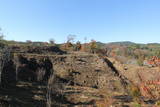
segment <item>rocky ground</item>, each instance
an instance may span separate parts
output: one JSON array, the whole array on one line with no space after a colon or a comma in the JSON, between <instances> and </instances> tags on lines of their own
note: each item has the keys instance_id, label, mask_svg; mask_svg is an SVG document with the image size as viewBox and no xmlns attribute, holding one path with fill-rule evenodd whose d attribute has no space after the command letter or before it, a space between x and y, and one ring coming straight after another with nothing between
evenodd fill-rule
<instances>
[{"instance_id":1,"label":"rocky ground","mask_svg":"<svg viewBox=\"0 0 160 107\"><path fill-rule=\"evenodd\" d=\"M150 103L148 101L144 102L140 95L138 94L137 89L133 87L133 84L138 86L140 80L137 75L138 70L132 69L132 67L124 65L119 65L113 60L109 58L87 53L77 52L75 53L65 53L60 55L48 54L34 54L30 53L26 54L21 53L17 53L13 55L12 59L7 62L3 68L1 77L2 77L0 92L0 103L2 107L56 107L139 107L143 106L146 107L150 107L156 102ZM145 73L140 75L146 75Z\"/></svg>"}]
</instances>

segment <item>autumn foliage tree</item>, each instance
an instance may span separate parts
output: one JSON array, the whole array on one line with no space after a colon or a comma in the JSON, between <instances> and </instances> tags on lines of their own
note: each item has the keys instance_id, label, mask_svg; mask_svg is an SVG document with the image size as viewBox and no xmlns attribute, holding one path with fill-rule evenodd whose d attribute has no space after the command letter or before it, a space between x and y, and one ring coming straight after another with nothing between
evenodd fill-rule
<instances>
[{"instance_id":1,"label":"autumn foliage tree","mask_svg":"<svg viewBox=\"0 0 160 107\"><path fill-rule=\"evenodd\" d=\"M96 53L97 45L96 41L92 39L90 43L90 52L92 53Z\"/></svg>"},{"instance_id":2,"label":"autumn foliage tree","mask_svg":"<svg viewBox=\"0 0 160 107\"><path fill-rule=\"evenodd\" d=\"M81 45L80 41L77 41L75 48L76 51L80 51L82 46Z\"/></svg>"}]
</instances>

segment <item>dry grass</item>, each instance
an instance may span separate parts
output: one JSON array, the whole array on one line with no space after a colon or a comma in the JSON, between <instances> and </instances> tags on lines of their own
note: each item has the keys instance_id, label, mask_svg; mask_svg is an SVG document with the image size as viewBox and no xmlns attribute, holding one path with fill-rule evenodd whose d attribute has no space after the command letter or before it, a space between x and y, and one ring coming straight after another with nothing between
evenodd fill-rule
<instances>
[{"instance_id":1,"label":"dry grass","mask_svg":"<svg viewBox=\"0 0 160 107\"><path fill-rule=\"evenodd\" d=\"M96 106L99 107L112 107L113 102L114 104L114 99L110 98L104 98L104 100L98 101L96 101Z\"/></svg>"},{"instance_id":2,"label":"dry grass","mask_svg":"<svg viewBox=\"0 0 160 107\"><path fill-rule=\"evenodd\" d=\"M51 95L52 93L52 83L54 82L55 78L53 71L52 74L51 73L49 80L48 78L47 88L46 101L47 99L46 104L46 106L49 107L51 107L52 103Z\"/></svg>"},{"instance_id":3,"label":"dry grass","mask_svg":"<svg viewBox=\"0 0 160 107\"><path fill-rule=\"evenodd\" d=\"M103 95L104 98L102 100L96 101L96 106L99 107L112 107L112 106L115 101L116 100L112 98L113 95L105 90L101 90L100 89L99 94Z\"/></svg>"}]
</instances>

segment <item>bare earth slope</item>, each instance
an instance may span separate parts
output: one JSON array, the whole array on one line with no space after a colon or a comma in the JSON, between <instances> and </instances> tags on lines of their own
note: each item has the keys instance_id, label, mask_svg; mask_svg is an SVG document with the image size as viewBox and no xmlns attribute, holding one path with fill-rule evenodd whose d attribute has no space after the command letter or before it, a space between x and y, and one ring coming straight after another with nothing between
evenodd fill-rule
<instances>
[{"instance_id":1,"label":"bare earth slope","mask_svg":"<svg viewBox=\"0 0 160 107\"><path fill-rule=\"evenodd\" d=\"M48 94L48 90L52 92L50 94L53 106L72 106L76 105L83 106L96 105L96 102L101 101L107 97L105 96L111 96L116 98L120 100L123 100L123 96L126 96L125 88L124 83L125 82L117 73L113 67L111 67L110 62L107 62L102 58L94 54L83 53L77 52L79 53L75 53L60 55L48 55L26 54L15 54L14 57L5 68L2 73L2 78L4 86L0 90L0 95L1 103L4 103L5 106L10 105L14 107L45 107L48 100L45 96ZM120 103L115 103L115 105L123 105ZM120 95L121 97L115 97ZM49 81L49 85L48 84Z\"/></svg>"}]
</instances>

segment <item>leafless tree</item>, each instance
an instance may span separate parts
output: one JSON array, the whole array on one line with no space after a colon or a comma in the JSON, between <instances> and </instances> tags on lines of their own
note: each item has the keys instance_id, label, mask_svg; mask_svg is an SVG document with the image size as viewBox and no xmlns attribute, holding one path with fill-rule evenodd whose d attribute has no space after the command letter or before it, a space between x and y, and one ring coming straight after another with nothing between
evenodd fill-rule
<instances>
[{"instance_id":1,"label":"leafless tree","mask_svg":"<svg viewBox=\"0 0 160 107\"><path fill-rule=\"evenodd\" d=\"M71 35L71 34L67 36L67 43L70 42L74 42L74 40L76 37L76 35Z\"/></svg>"},{"instance_id":2,"label":"leafless tree","mask_svg":"<svg viewBox=\"0 0 160 107\"><path fill-rule=\"evenodd\" d=\"M52 38L49 40L50 44L55 44L55 40Z\"/></svg>"},{"instance_id":3,"label":"leafless tree","mask_svg":"<svg viewBox=\"0 0 160 107\"><path fill-rule=\"evenodd\" d=\"M4 35L1 28L0 29L0 40L3 40L4 39Z\"/></svg>"}]
</instances>

